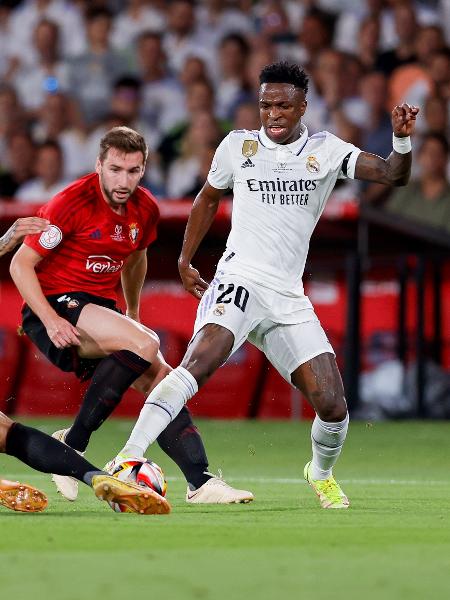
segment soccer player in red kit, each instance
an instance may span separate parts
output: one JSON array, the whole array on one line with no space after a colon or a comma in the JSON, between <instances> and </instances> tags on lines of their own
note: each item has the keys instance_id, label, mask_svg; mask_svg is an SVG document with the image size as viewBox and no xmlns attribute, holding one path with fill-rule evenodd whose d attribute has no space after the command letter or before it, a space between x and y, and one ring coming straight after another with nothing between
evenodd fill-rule
<instances>
[{"instance_id":1,"label":"soccer player in red kit","mask_svg":"<svg viewBox=\"0 0 450 600\"><path fill-rule=\"evenodd\" d=\"M14 456L33 468L47 473L52 471L64 475L71 475L91 487L98 498L105 500L113 507L116 503L127 506L127 512L136 512L145 514L166 513L170 511L170 506L166 499L153 492L132 484L119 481L88 462L68 446L38 430L13 421L0 411L0 452ZM0 479L0 505L13 510L23 512L39 512L45 509L48 503L47 497L42 491L21 482ZM0 239L0 256L12 250L25 236L49 231L50 221L37 217L25 217L17 220Z\"/></svg>"},{"instance_id":2,"label":"soccer player in red kit","mask_svg":"<svg viewBox=\"0 0 450 600\"><path fill-rule=\"evenodd\" d=\"M146 395L171 369L159 352L159 340L155 333L138 322L140 295L147 269L146 247L155 240L159 212L154 196L138 185L145 171L148 148L142 135L127 127L115 127L101 139L95 172L72 183L42 208L39 215L51 221L49 229L39 235L28 236L12 261L10 272L25 302L22 325L25 332L50 361L65 371L73 371L82 380L92 378L75 421L70 428L53 434L80 453L85 451L91 435L112 412L130 385ZM184 408L179 419L163 432L158 440L162 448L181 468L191 489L199 489L208 482L208 490L213 487L216 478L208 472L208 463L202 440L188 411ZM53 478L60 492L68 499L73 500L77 497L77 481L54 474ZM233 489L217 478L217 495L229 502L240 501L241 491ZM126 316L116 307L116 289L121 281L127 307ZM214 501L208 493L208 502Z\"/></svg>"}]
</instances>

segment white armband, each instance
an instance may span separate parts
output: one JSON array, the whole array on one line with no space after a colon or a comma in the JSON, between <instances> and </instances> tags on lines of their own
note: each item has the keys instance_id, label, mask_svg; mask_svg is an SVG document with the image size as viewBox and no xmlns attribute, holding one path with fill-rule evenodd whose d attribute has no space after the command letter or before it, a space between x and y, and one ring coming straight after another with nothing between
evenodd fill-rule
<instances>
[{"instance_id":1,"label":"white armband","mask_svg":"<svg viewBox=\"0 0 450 600\"><path fill-rule=\"evenodd\" d=\"M411 140L410 136L404 137L398 137L393 134L393 150L398 153L403 154L409 153L412 149Z\"/></svg>"}]
</instances>

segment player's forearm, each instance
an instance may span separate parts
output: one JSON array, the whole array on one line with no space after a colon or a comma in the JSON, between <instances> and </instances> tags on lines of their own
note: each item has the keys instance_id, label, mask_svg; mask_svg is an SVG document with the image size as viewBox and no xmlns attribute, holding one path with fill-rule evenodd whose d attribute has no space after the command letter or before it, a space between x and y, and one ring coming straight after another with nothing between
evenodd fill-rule
<instances>
[{"instance_id":1,"label":"player's forearm","mask_svg":"<svg viewBox=\"0 0 450 600\"><path fill-rule=\"evenodd\" d=\"M49 304L43 293L33 265L16 253L11 262L10 269L10 273L13 280L24 301L39 318L45 326L57 315L53 308Z\"/></svg>"},{"instance_id":2,"label":"player's forearm","mask_svg":"<svg viewBox=\"0 0 450 600\"><path fill-rule=\"evenodd\" d=\"M16 244L14 243L13 236L13 232L10 228L4 235L0 237L0 256L2 256L12 250Z\"/></svg>"},{"instance_id":3,"label":"player's forearm","mask_svg":"<svg viewBox=\"0 0 450 600\"><path fill-rule=\"evenodd\" d=\"M410 178L412 161L412 152L410 151L406 153L399 153L393 150L386 160L388 172L388 177L390 185L402 186L407 184Z\"/></svg>"},{"instance_id":4,"label":"player's forearm","mask_svg":"<svg viewBox=\"0 0 450 600\"><path fill-rule=\"evenodd\" d=\"M219 199L210 197L205 193L200 192L195 200L189 217L184 236L183 244L179 259L179 265L188 265L191 261L204 237L210 228L217 212Z\"/></svg>"},{"instance_id":5,"label":"player's forearm","mask_svg":"<svg viewBox=\"0 0 450 600\"><path fill-rule=\"evenodd\" d=\"M410 177L412 157L412 152L401 154L393 150L389 156L385 159L370 153L362 152L357 159L355 170L355 178L366 181L389 185L398 186L406 185Z\"/></svg>"},{"instance_id":6,"label":"player's forearm","mask_svg":"<svg viewBox=\"0 0 450 600\"><path fill-rule=\"evenodd\" d=\"M140 300L141 294L145 279L147 270L147 266L146 262L140 261L140 262L125 269L122 273L121 279L122 287L127 308L127 313L131 316L139 317Z\"/></svg>"}]
</instances>

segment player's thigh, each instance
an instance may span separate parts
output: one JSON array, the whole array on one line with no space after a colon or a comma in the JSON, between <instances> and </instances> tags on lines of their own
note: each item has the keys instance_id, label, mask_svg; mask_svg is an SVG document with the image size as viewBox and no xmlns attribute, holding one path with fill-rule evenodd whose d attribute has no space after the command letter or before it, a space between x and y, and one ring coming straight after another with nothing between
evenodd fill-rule
<instances>
[{"instance_id":1,"label":"player's thigh","mask_svg":"<svg viewBox=\"0 0 450 600\"><path fill-rule=\"evenodd\" d=\"M0 411L0 452L5 452L7 434L9 430L13 423L13 421L3 413Z\"/></svg>"},{"instance_id":2,"label":"player's thigh","mask_svg":"<svg viewBox=\"0 0 450 600\"><path fill-rule=\"evenodd\" d=\"M206 323L200 330L196 332L188 347L184 357L180 365L185 368L191 373L198 383L199 387L204 384L215 371L225 362L235 348L235 337L232 331L221 325L214 323Z\"/></svg>"},{"instance_id":3,"label":"player's thigh","mask_svg":"<svg viewBox=\"0 0 450 600\"><path fill-rule=\"evenodd\" d=\"M76 326L80 333L80 345L78 353L83 358L94 358L103 357L119 350L128 350L134 352L143 358L153 363L159 351L159 338L154 332L134 321L110 309L90 303L83 307Z\"/></svg>"}]
</instances>

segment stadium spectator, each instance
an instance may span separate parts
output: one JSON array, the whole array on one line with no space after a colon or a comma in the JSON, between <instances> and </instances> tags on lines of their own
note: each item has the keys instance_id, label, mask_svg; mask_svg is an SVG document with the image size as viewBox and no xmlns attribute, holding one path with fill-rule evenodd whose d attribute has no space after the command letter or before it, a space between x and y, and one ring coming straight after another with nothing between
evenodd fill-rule
<instances>
[{"instance_id":1,"label":"stadium spectator","mask_svg":"<svg viewBox=\"0 0 450 600\"><path fill-rule=\"evenodd\" d=\"M95 124L105 116L108 111L109 99L113 82L131 70L131 63L125 56L112 48L110 42L110 36L112 21L112 15L107 9L93 8L87 11L86 20L87 49L83 53L69 61L69 81L71 96L77 99L86 122L91 126Z\"/></svg>"},{"instance_id":2,"label":"stadium spectator","mask_svg":"<svg viewBox=\"0 0 450 600\"><path fill-rule=\"evenodd\" d=\"M22 67L33 65L36 61L36 49L32 39L34 30L40 21L44 20L55 23L61 33L58 51L60 55L66 58L78 55L85 50L85 34L82 16L75 3L65 0L25 0L15 9L11 19L11 53L19 62Z\"/></svg>"},{"instance_id":3,"label":"stadium spectator","mask_svg":"<svg viewBox=\"0 0 450 600\"><path fill-rule=\"evenodd\" d=\"M420 223L444 230L450 233L450 186L446 171L449 154L449 143L444 135L437 133L429 133L424 136L417 158L420 169L420 175L418 179L410 182L406 187L394 191L384 208L391 213L401 215Z\"/></svg>"},{"instance_id":4,"label":"stadium spectator","mask_svg":"<svg viewBox=\"0 0 450 600\"><path fill-rule=\"evenodd\" d=\"M358 36L357 49L355 53L359 59L361 64L366 71L374 68L379 56L379 46L380 28L378 19L372 17L368 17L362 22L358 32Z\"/></svg>"},{"instance_id":5,"label":"stadium spectator","mask_svg":"<svg viewBox=\"0 0 450 600\"><path fill-rule=\"evenodd\" d=\"M212 113L205 111L195 113L185 133L180 140L180 155L170 166L167 177L167 184L166 191L168 198L182 198L189 194L196 184L199 176L202 160L205 155L205 151L218 144L223 135L219 125Z\"/></svg>"},{"instance_id":6,"label":"stadium spectator","mask_svg":"<svg viewBox=\"0 0 450 600\"><path fill-rule=\"evenodd\" d=\"M426 98L424 109L424 116L425 126L419 131L423 130L430 133L436 133L444 135L448 139L450 135L450 126L449 101L440 96L433 95Z\"/></svg>"},{"instance_id":7,"label":"stadium spectator","mask_svg":"<svg viewBox=\"0 0 450 600\"><path fill-rule=\"evenodd\" d=\"M387 80L383 73L374 71L367 74L362 77L359 82L360 92L363 105L363 109L360 113L361 119L356 123L362 131L361 136L361 144L367 151L380 156L385 157L391 152L392 142L392 129L390 116L386 109L386 100L388 88Z\"/></svg>"},{"instance_id":8,"label":"stadium spectator","mask_svg":"<svg viewBox=\"0 0 450 600\"><path fill-rule=\"evenodd\" d=\"M32 180L34 175L35 153L35 146L30 136L24 132L18 132L11 135L8 141L8 150L6 159L7 169L0 174L0 198L3 200L7 199L12 200L19 188Z\"/></svg>"},{"instance_id":9,"label":"stadium spectator","mask_svg":"<svg viewBox=\"0 0 450 600\"><path fill-rule=\"evenodd\" d=\"M68 181L63 176L64 170L63 155L61 147L56 141L48 140L38 146L36 153L35 168L35 178L25 182L16 191L14 197L18 202L25 203L40 203L45 202L58 193L67 185Z\"/></svg>"},{"instance_id":10,"label":"stadium spectator","mask_svg":"<svg viewBox=\"0 0 450 600\"><path fill-rule=\"evenodd\" d=\"M14 76L14 84L18 93L21 103L32 118L36 116L37 111L49 93L67 90L69 83L69 71L67 63L63 60L59 50L59 27L51 21L43 20L36 25L33 37L33 42L36 53L36 58L34 63L30 65L25 64L18 69Z\"/></svg>"},{"instance_id":11,"label":"stadium spectator","mask_svg":"<svg viewBox=\"0 0 450 600\"><path fill-rule=\"evenodd\" d=\"M42 144L47 140L57 141L63 151L63 164L64 168L63 179L68 180L73 177L77 177L85 173L87 169L87 165L85 153L86 149L86 130L77 103L66 94L58 92L56 93L48 94L43 104L38 111L37 118L32 125L31 130L34 141L38 144Z\"/></svg>"},{"instance_id":12,"label":"stadium spectator","mask_svg":"<svg viewBox=\"0 0 450 600\"><path fill-rule=\"evenodd\" d=\"M446 47L432 54L430 58L429 71L430 76L433 82L433 93L439 95L443 98L446 99L450 106L450 47Z\"/></svg>"},{"instance_id":13,"label":"stadium spectator","mask_svg":"<svg viewBox=\"0 0 450 600\"><path fill-rule=\"evenodd\" d=\"M433 83L429 71L431 59L434 53L444 48L444 40L442 29L437 26L425 26L420 28L415 39L415 48L416 60L409 64L396 68L392 74L390 80L390 93L389 102L393 105L400 105L404 102L406 98L417 105L423 106L425 97L433 90Z\"/></svg>"},{"instance_id":14,"label":"stadium spectator","mask_svg":"<svg viewBox=\"0 0 450 600\"><path fill-rule=\"evenodd\" d=\"M169 4L167 16L167 30L164 36L164 48L168 61L169 66L172 72L179 74L187 57L194 55L198 56L207 61L212 58L207 43L207 33L202 37L196 26L194 3L190 0L174 0Z\"/></svg>"},{"instance_id":15,"label":"stadium spectator","mask_svg":"<svg viewBox=\"0 0 450 600\"><path fill-rule=\"evenodd\" d=\"M112 29L111 40L112 46L118 50L123 51L128 49L134 45L136 41L143 32L148 31L160 33L164 31L166 23L166 18L164 12L155 7L149 5L148 0L129 0L124 10L115 16Z\"/></svg>"},{"instance_id":16,"label":"stadium spectator","mask_svg":"<svg viewBox=\"0 0 450 600\"><path fill-rule=\"evenodd\" d=\"M250 101L238 104L234 111L232 129L240 130L238 129L256 130L260 128L259 111L255 103Z\"/></svg>"},{"instance_id":17,"label":"stadium spectator","mask_svg":"<svg viewBox=\"0 0 450 600\"><path fill-rule=\"evenodd\" d=\"M27 123L24 111L19 102L15 88L11 85L0 83L0 167L5 163L9 138L16 133L26 129Z\"/></svg>"},{"instance_id":18,"label":"stadium spectator","mask_svg":"<svg viewBox=\"0 0 450 600\"><path fill-rule=\"evenodd\" d=\"M395 27L397 37L397 41L394 47L380 54L375 65L376 69L382 71L386 76L390 76L395 69L401 66L414 62L416 58L415 40L418 30L418 25L416 16L416 12L410 4L406 3L399 3L393 7Z\"/></svg>"},{"instance_id":19,"label":"stadium spectator","mask_svg":"<svg viewBox=\"0 0 450 600\"><path fill-rule=\"evenodd\" d=\"M207 81L197 81L188 86L186 93L186 104L187 116L176 124L163 138L157 152L161 155L163 165L167 168L181 154L181 140L186 132L191 121L197 113L206 112L214 114L215 100L214 87ZM224 122L220 125L224 132L227 128L228 124Z\"/></svg>"},{"instance_id":20,"label":"stadium spectator","mask_svg":"<svg viewBox=\"0 0 450 600\"><path fill-rule=\"evenodd\" d=\"M287 59L302 65L310 70L315 66L315 62L317 57L321 51L331 46L333 37L333 18L330 14L313 7L306 13L297 36L297 41L291 44L286 44L280 45L278 52L279 58L283 59Z\"/></svg>"},{"instance_id":21,"label":"stadium spectator","mask_svg":"<svg viewBox=\"0 0 450 600\"><path fill-rule=\"evenodd\" d=\"M149 144L152 149L156 148L159 143L162 134L170 130L177 121L185 115L184 98L180 83L168 70L166 56L162 46L162 38L160 34L147 31L141 34L137 42L137 74L142 83L142 117L155 129L149 140Z\"/></svg>"},{"instance_id":22,"label":"stadium spectator","mask_svg":"<svg viewBox=\"0 0 450 600\"><path fill-rule=\"evenodd\" d=\"M28 236L11 262L10 272L26 304L22 312L24 331L49 360L63 371L72 371L83 381L91 379L75 422L70 428L55 432L54 436L80 452L85 452L91 436L119 404L125 391L132 385L146 395L154 385L171 370L159 351L159 340L154 332L141 325L139 316L141 292L147 269L147 248L156 238L156 228L159 217L157 203L149 192L138 186L142 178L147 158L147 145L141 135L125 126L109 131L101 141L95 172L76 181L49 201L39 212L51 222L51 227L41 236ZM247 501L254 497L248 492L235 490L216 477L207 472L208 462L201 437L186 409L159 440L162 448L178 465L185 475L191 490L203 496L204 503L223 503ZM54 474L54 481L61 493L69 500L76 500L79 483L70 477L60 477ZM125 297L127 318L116 308L117 289L120 283Z\"/></svg>"},{"instance_id":23,"label":"stadium spectator","mask_svg":"<svg viewBox=\"0 0 450 600\"><path fill-rule=\"evenodd\" d=\"M249 12L243 11L241 7L231 5L224 0L208 0L210 1L199 4L196 10L196 20L198 28L207 38L207 46L213 48L217 47L222 39L231 34L248 35L254 33L254 22L253 15Z\"/></svg>"},{"instance_id":24,"label":"stadium spectator","mask_svg":"<svg viewBox=\"0 0 450 600\"><path fill-rule=\"evenodd\" d=\"M14 2L1 2L0 5L0 78L8 77L10 70L14 68L14 64L11 63L11 55L10 57L12 38L12 29L11 22L12 10L14 7Z\"/></svg>"},{"instance_id":25,"label":"stadium spectator","mask_svg":"<svg viewBox=\"0 0 450 600\"><path fill-rule=\"evenodd\" d=\"M234 108L239 102L249 98L250 88L246 78L247 66L247 61L249 53L249 45L243 36L235 34L230 34L223 39L220 43L219 50L219 62L220 68L217 74L216 91L216 114L223 119L230 119Z\"/></svg>"}]
</instances>

